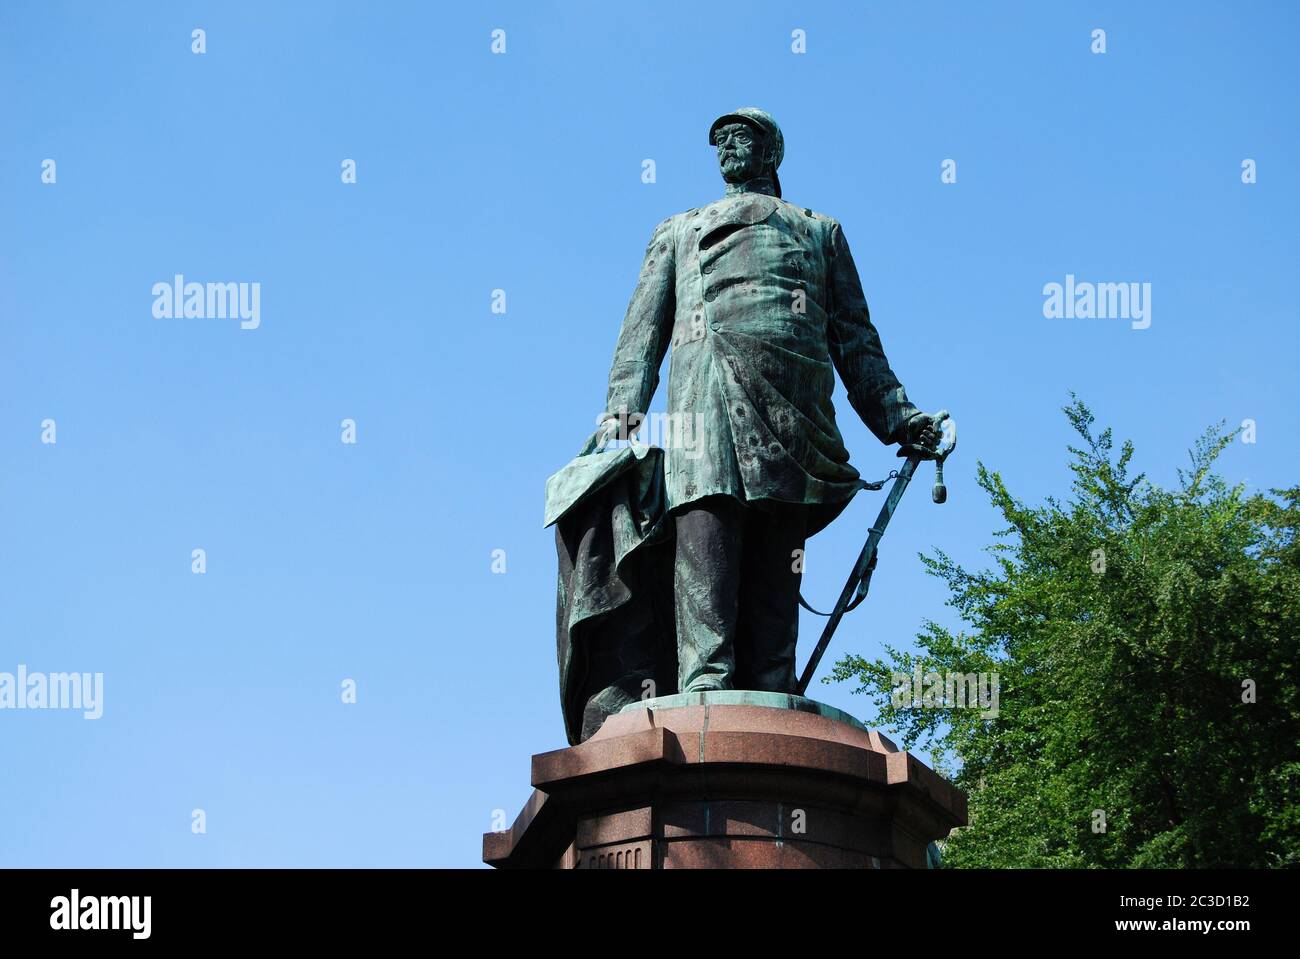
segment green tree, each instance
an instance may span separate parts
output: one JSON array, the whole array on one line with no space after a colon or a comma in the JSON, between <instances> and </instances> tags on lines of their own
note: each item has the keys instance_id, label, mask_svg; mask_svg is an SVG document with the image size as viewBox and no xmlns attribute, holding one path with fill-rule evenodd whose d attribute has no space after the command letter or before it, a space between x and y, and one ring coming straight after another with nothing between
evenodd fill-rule
<instances>
[{"instance_id":1,"label":"green tree","mask_svg":"<svg viewBox=\"0 0 1300 959\"><path fill-rule=\"evenodd\" d=\"M1033 507L1012 497L999 475L979 464L979 483L1008 524L992 547L993 569L967 571L941 552L921 557L931 573L944 579L966 629L952 631L928 620L912 653L886 647L886 658L870 661L850 654L837 664L831 679L854 681L879 707L875 723L898 731L909 749L920 746L956 760L955 782L970 794L970 825L953 833L944 846L945 865L961 867L1251 867L1300 865L1300 707L1294 682L1300 619L1300 487L1250 495L1211 472L1215 459L1237 434L1211 428L1197 443L1175 489L1163 489L1129 472L1134 450L1128 442L1115 454L1110 430L1095 434L1093 414L1076 397L1064 411L1084 444L1071 448L1072 493ZM897 674L911 674L918 664L924 672L998 673L998 714L984 719L978 709L908 708L891 700Z\"/></svg>"}]
</instances>

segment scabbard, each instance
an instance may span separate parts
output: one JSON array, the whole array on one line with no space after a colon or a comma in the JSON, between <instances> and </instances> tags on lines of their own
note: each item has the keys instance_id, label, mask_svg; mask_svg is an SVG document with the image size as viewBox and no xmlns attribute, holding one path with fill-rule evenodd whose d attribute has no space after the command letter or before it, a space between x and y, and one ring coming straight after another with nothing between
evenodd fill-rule
<instances>
[{"instance_id":1,"label":"scabbard","mask_svg":"<svg viewBox=\"0 0 1300 959\"><path fill-rule=\"evenodd\" d=\"M900 470L874 524L871 528L865 544L837 602L828 618L820 638L798 682L797 694L804 695L838 625L860 585L868 581L879 542L922 457L914 455L908 457L904 465Z\"/></svg>"}]
</instances>

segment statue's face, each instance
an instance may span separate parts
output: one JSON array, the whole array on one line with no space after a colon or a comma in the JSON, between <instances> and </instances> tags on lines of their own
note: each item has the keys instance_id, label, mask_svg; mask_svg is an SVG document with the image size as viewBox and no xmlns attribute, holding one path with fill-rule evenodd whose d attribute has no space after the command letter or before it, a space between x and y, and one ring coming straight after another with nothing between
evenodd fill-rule
<instances>
[{"instance_id":1,"label":"statue's face","mask_svg":"<svg viewBox=\"0 0 1300 959\"><path fill-rule=\"evenodd\" d=\"M749 124L738 122L721 126L715 131L714 138L721 174L727 183L742 183L762 174L765 170L767 163L765 137Z\"/></svg>"}]
</instances>

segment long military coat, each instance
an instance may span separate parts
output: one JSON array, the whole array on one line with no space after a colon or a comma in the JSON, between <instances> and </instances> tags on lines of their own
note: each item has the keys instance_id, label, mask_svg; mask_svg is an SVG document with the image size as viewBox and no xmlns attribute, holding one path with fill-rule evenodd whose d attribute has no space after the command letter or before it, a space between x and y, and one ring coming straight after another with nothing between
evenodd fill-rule
<instances>
[{"instance_id":1,"label":"long military coat","mask_svg":"<svg viewBox=\"0 0 1300 959\"><path fill-rule=\"evenodd\" d=\"M902 442L905 423L916 411L890 367L870 318L854 263L838 221L769 195L743 192L669 218L655 228L621 330L610 376L606 411L644 414L655 390L664 355L672 345L668 389L668 421L694 427L689 446L670 435L665 452L666 496L669 509L715 494L728 494L747 502L767 500L810 504L810 535L832 520L861 486L836 423L831 397L837 369L855 410L882 443Z\"/></svg>"}]
</instances>

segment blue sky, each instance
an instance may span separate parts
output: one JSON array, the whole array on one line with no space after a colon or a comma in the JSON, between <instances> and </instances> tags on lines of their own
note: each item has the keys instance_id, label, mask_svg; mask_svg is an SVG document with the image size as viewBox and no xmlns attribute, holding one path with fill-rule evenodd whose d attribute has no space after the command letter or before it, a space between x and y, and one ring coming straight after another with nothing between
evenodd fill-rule
<instances>
[{"instance_id":1,"label":"blue sky","mask_svg":"<svg viewBox=\"0 0 1300 959\"><path fill-rule=\"evenodd\" d=\"M945 506L930 504L925 473L890 526L870 600L843 625L831 654L908 644L925 616L952 622L941 584L925 576L915 554L936 545L973 564L999 522L972 481L977 460L1001 471L1013 492L1030 499L1067 491L1065 402L1073 389L1137 448L1137 466L1167 483L1208 424L1256 419L1258 442L1232 446L1220 465L1252 490L1295 483L1298 229L1297 8L1289 3L370 4L6 2L0 15L0 670L104 672L104 717L91 722L69 711L0 711L0 866L475 866L495 809L512 818L528 794L529 754L563 746L554 654L554 540L541 526L544 479L576 453L602 407L611 352L652 226L722 192L706 130L714 116L746 103L771 110L786 131L785 196L841 220L891 362L919 406L950 409L961 427ZM242 331L234 320L153 318L151 287L180 273L193 280L261 283L261 327ZM1095 282L1150 282L1152 324L1043 317L1043 286L1069 275ZM880 502L867 493L810 545L804 591L815 606L832 603ZM863 475L880 477L895 465L838 393L841 429ZM869 711L847 686L813 685L814 696L859 715ZM344 678L357 680L358 703L339 702ZM191 574L192 549L207 550L207 573ZM357 444L340 442L342 419L357 421ZM207 53L191 53L192 29L207 30ZM358 183L340 183L343 159L356 160ZM490 53L492 29L506 30L506 54ZM1240 182L1244 158L1257 161L1258 183ZM1107 53L1089 52L1093 29L1106 30ZM507 314L490 312L492 290L506 290ZM957 161L957 183L939 182L944 159ZM206 810L207 834L191 834L194 808ZM40 442L44 419L57 421L57 444ZM807 53L791 53L793 29L806 30ZM819 626L804 619L801 663ZM44 159L57 161L57 182L40 182ZM507 573L491 572L494 549L506 550ZM657 182L640 181L645 158L656 160Z\"/></svg>"}]
</instances>

